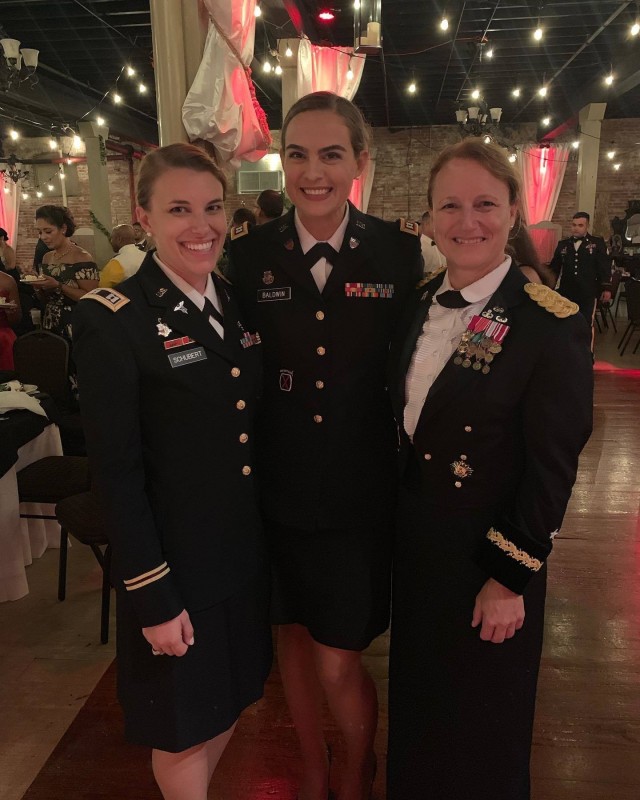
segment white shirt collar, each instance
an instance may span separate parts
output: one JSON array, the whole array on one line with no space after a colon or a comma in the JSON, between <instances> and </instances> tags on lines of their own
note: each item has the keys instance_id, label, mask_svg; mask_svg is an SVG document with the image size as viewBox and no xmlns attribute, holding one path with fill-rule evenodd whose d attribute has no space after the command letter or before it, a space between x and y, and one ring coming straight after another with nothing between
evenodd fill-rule
<instances>
[{"instance_id":1,"label":"white shirt collar","mask_svg":"<svg viewBox=\"0 0 640 800\"><path fill-rule=\"evenodd\" d=\"M205 296L218 308L218 302L212 278L210 274L207 277L207 281L204 296L164 263L160 259L155 251L152 256L165 275L186 297L192 301L201 312L204 307Z\"/></svg>"},{"instance_id":2,"label":"white shirt collar","mask_svg":"<svg viewBox=\"0 0 640 800\"><path fill-rule=\"evenodd\" d=\"M504 261L499 264L496 268L478 280L460 290L463 298L470 303L476 303L488 299L498 288L509 270L512 260L510 256L505 256ZM448 270L445 274L443 282L435 297L442 292L452 289L449 279Z\"/></svg>"},{"instance_id":3,"label":"white shirt collar","mask_svg":"<svg viewBox=\"0 0 640 800\"><path fill-rule=\"evenodd\" d=\"M300 220L296 209L294 212L294 222L302 250L306 254L317 242L325 240L318 240L309 233ZM341 249L347 225L349 221L349 208L347 203L343 220L333 234L327 241L338 253Z\"/></svg>"}]
</instances>

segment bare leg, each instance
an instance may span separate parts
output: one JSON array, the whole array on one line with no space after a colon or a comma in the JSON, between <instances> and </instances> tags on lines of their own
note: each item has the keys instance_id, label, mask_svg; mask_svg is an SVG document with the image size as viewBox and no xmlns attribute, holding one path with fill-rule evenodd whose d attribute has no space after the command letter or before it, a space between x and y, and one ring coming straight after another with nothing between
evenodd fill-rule
<instances>
[{"instance_id":1,"label":"bare leg","mask_svg":"<svg viewBox=\"0 0 640 800\"><path fill-rule=\"evenodd\" d=\"M326 800L328 793L329 771L327 751L322 725L322 690L316 674L316 667L314 659L314 643L306 628L296 624L278 626L278 660L288 706L299 738L303 772L299 795L299 800Z\"/></svg>"},{"instance_id":2,"label":"bare leg","mask_svg":"<svg viewBox=\"0 0 640 800\"><path fill-rule=\"evenodd\" d=\"M173 753L156 749L152 750L152 763L154 775L164 800L207 800L208 785L219 759L235 728L235 722L232 727L215 738L179 753Z\"/></svg>"},{"instance_id":3,"label":"bare leg","mask_svg":"<svg viewBox=\"0 0 640 800\"><path fill-rule=\"evenodd\" d=\"M374 740L377 726L378 710L377 693L373 680L362 664L361 653L328 647L314 642L314 655L320 682L326 694L330 709L344 737L347 749L347 764L341 783L339 800L369 800L371 784L375 769Z\"/></svg>"}]
</instances>

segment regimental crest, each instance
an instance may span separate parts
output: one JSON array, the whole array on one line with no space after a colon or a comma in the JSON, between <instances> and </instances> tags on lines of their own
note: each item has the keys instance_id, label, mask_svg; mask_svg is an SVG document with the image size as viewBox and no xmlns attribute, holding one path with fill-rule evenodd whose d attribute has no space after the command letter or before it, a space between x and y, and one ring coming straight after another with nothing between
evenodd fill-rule
<instances>
[{"instance_id":1,"label":"regimental crest","mask_svg":"<svg viewBox=\"0 0 640 800\"><path fill-rule=\"evenodd\" d=\"M289 370L281 369L279 379L279 386L281 391L289 392L292 391L293 375L293 371Z\"/></svg>"},{"instance_id":2,"label":"regimental crest","mask_svg":"<svg viewBox=\"0 0 640 800\"><path fill-rule=\"evenodd\" d=\"M354 249L355 249L359 246L360 242L357 238L353 237L350 237L349 242L349 248L353 250Z\"/></svg>"},{"instance_id":3,"label":"regimental crest","mask_svg":"<svg viewBox=\"0 0 640 800\"><path fill-rule=\"evenodd\" d=\"M552 289L542 284L531 283L527 283L524 287L525 292L540 306L554 315L559 318L565 318L577 314L579 310L579 306Z\"/></svg>"},{"instance_id":4,"label":"regimental crest","mask_svg":"<svg viewBox=\"0 0 640 800\"><path fill-rule=\"evenodd\" d=\"M158 335L167 338L172 331L173 330L160 319L159 318L156 326L158 333Z\"/></svg>"},{"instance_id":5,"label":"regimental crest","mask_svg":"<svg viewBox=\"0 0 640 800\"><path fill-rule=\"evenodd\" d=\"M474 470L468 463L466 455L461 455L459 460L452 462L450 466L452 473L458 478L467 478L472 474Z\"/></svg>"},{"instance_id":6,"label":"regimental crest","mask_svg":"<svg viewBox=\"0 0 640 800\"><path fill-rule=\"evenodd\" d=\"M262 280L265 285L269 285L273 284L274 280L274 276L272 271L267 270L263 272L263 276Z\"/></svg>"},{"instance_id":7,"label":"regimental crest","mask_svg":"<svg viewBox=\"0 0 640 800\"><path fill-rule=\"evenodd\" d=\"M292 239L288 239L284 244L285 249L291 252L294 248L294 242Z\"/></svg>"}]
</instances>

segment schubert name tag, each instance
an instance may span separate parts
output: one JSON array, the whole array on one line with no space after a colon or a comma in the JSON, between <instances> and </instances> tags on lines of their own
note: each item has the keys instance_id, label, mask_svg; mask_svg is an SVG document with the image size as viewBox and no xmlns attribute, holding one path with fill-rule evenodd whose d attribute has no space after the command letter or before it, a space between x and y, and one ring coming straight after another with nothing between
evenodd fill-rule
<instances>
[{"instance_id":1,"label":"schubert name tag","mask_svg":"<svg viewBox=\"0 0 640 800\"><path fill-rule=\"evenodd\" d=\"M180 367L186 365L202 360L206 360L207 356L203 347L198 347L192 349L173 354L168 354L168 358L172 368Z\"/></svg>"},{"instance_id":2,"label":"schubert name tag","mask_svg":"<svg viewBox=\"0 0 640 800\"><path fill-rule=\"evenodd\" d=\"M291 287L280 287L282 288L259 289L257 291L257 302L267 302L287 300L291 300Z\"/></svg>"}]
</instances>

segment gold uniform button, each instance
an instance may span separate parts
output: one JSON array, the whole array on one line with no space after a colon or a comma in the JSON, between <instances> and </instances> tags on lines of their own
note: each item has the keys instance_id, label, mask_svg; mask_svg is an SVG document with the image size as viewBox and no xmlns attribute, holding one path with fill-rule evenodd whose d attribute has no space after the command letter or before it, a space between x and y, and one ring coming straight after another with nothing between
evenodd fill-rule
<instances>
[{"instance_id":1,"label":"gold uniform button","mask_svg":"<svg viewBox=\"0 0 640 800\"><path fill-rule=\"evenodd\" d=\"M464 427L465 432L470 432L472 431L472 427L468 425Z\"/></svg>"},{"instance_id":2,"label":"gold uniform button","mask_svg":"<svg viewBox=\"0 0 640 800\"><path fill-rule=\"evenodd\" d=\"M456 488L460 488L462 487L462 483L460 481L456 481L454 485L455 485Z\"/></svg>"},{"instance_id":3,"label":"gold uniform button","mask_svg":"<svg viewBox=\"0 0 640 800\"><path fill-rule=\"evenodd\" d=\"M325 313L321 310L316 312L316 319L321 321L324 320L325 316Z\"/></svg>"},{"instance_id":4,"label":"gold uniform button","mask_svg":"<svg viewBox=\"0 0 640 800\"><path fill-rule=\"evenodd\" d=\"M315 422L319 424L323 422L323 419L321 415L314 415L314 422Z\"/></svg>"},{"instance_id":5,"label":"gold uniform button","mask_svg":"<svg viewBox=\"0 0 640 800\"><path fill-rule=\"evenodd\" d=\"M326 352L326 351L325 347L321 346L317 348L317 354L321 356L324 356Z\"/></svg>"},{"instance_id":6,"label":"gold uniform button","mask_svg":"<svg viewBox=\"0 0 640 800\"><path fill-rule=\"evenodd\" d=\"M316 381L315 385L317 389L323 389L325 384L324 383L322 380L317 380L319 381Z\"/></svg>"},{"instance_id":7,"label":"gold uniform button","mask_svg":"<svg viewBox=\"0 0 640 800\"><path fill-rule=\"evenodd\" d=\"M238 400L236 404L236 408L239 410L244 410L246 406L246 404L244 400Z\"/></svg>"},{"instance_id":8,"label":"gold uniform button","mask_svg":"<svg viewBox=\"0 0 640 800\"><path fill-rule=\"evenodd\" d=\"M427 460L431 460L432 456L431 454L427 453L424 454L424 459Z\"/></svg>"},{"instance_id":9,"label":"gold uniform button","mask_svg":"<svg viewBox=\"0 0 640 800\"><path fill-rule=\"evenodd\" d=\"M251 474L251 470L252 471L250 466L243 466L242 469L242 474L245 476L247 476Z\"/></svg>"},{"instance_id":10,"label":"gold uniform button","mask_svg":"<svg viewBox=\"0 0 640 800\"><path fill-rule=\"evenodd\" d=\"M241 372L239 368L237 367L233 367L231 370L231 376L235 378L240 376Z\"/></svg>"},{"instance_id":11,"label":"gold uniform button","mask_svg":"<svg viewBox=\"0 0 640 800\"><path fill-rule=\"evenodd\" d=\"M247 442L249 438L248 434L244 433L242 433L239 437L239 439L240 443L244 443L243 444Z\"/></svg>"}]
</instances>

